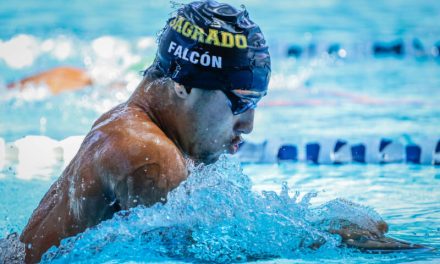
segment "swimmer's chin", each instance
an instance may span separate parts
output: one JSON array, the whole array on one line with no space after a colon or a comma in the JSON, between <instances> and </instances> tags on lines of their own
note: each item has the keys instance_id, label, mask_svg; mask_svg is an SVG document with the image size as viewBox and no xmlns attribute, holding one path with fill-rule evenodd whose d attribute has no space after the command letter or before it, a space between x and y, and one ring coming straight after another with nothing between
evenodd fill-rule
<instances>
[{"instance_id":1,"label":"swimmer's chin","mask_svg":"<svg viewBox=\"0 0 440 264\"><path fill-rule=\"evenodd\" d=\"M220 156L219 154L218 156L214 157L204 158L196 160L195 162L200 164L202 163L206 165L209 165L214 163L218 161Z\"/></svg>"},{"instance_id":2,"label":"swimmer's chin","mask_svg":"<svg viewBox=\"0 0 440 264\"><path fill-rule=\"evenodd\" d=\"M222 151L222 152L214 154L208 155L201 157L199 157L195 159L193 159L196 164L203 164L207 165L212 164L218 161L221 155L228 154L228 152L226 151Z\"/></svg>"}]
</instances>

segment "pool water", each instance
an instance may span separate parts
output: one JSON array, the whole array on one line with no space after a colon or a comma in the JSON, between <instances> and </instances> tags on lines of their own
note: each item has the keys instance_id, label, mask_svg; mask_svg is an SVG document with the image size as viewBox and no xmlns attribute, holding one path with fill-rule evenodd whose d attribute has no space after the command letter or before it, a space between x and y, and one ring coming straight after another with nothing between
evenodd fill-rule
<instances>
[{"instance_id":1,"label":"pool water","mask_svg":"<svg viewBox=\"0 0 440 264\"><path fill-rule=\"evenodd\" d=\"M440 232L438 221L440 214L438 203L440 196L438 192L440 175L438 169L428 166L398 164L383 166L374 165L314 166L303 164L258 164L244 165L242 175L236 160L229 158L216 164L214 169L196 171L189 181L172 193L166 206L158 205L152 208L137 208L103 223L72 240L64 241L64 246L59 250L52 249L45 260L63 263L69 261L83 262L93 259L97 262L114 261L119 262L130 261L211 261L224 262L262 259L266 260L275 258L270 253L287 261L292 259L306 263L315 262L379 262L396 262L422 260L435 262L440 257L438 252L383 254L367 254L338 247L338 237L328 235L317 219L336 217L343 219L354 218L363 223L364 219L377 216L368 210L373 208L391 227L388 235L438 248L440 244ZM19 231L26 222L26 217L47 189L51 181L32 180L19 182L15 179L5 179L1 184L2 193L21 193L17 196L5 195L2 212L9 213L9 217L2 221L4 232ZM299 240L309 239L325 235L326 245L318 251L312 251L300 245ZM354 206L346 207L337 203L330 207L336 197L371 207L367 209ZM290 197L299 196L295 199L288 199L281 193L283 183L288 183ZM318 212L323 204L329 206L331 215L320 216ZM188 228L197 242L188 244ZM305 198L311 195L310 202ZM167 241L173 237L173 243ZM16 203L23 204L17 208ZM250 175L250 183L246 175Z\"/></svg>"},{"instance_id":2,"label":"pool water","mask_svg":"<svg viewBox=\"0 0 440 264\"><path fill-rule=\"evenodd\" d=\"M45 262L122 262L267 261L305 263L336 262L353 263L440 262L440 168L436 166L411 164L369 164L313 165L302 162L269 163L263 164L248 163L240 164L234 157L225 157L215 165L195 169L189 181L171 193L167 205L133 209L99 225L72 239L65 240L59 249L52 248L45 257ZM299 3L287 1L243 1L254 20L260 24L271 47L273 69L269 95L263 99L256 113L254 131L245 139L250 141L279 140L299 145L316 140L336 138L362 142L382 138L389 138L404 144L440 139L440 61L435 50L440 34L437 24L440 5L435 1L319 1ZM86 134L97 117L117 104L126 100L141 78L139 72L152 61L156 47L154 39L172 10L168 2L128 2L110 1L104 6L98 1L63 3L41 3L37 1L24 1L19 3L7 2L0 4L0 137L6 142L13 142L28 135L43 135L59 141L69 136ZM65 165L61 160L30 175L21 173L22 160L0 162L0 239L14 232L21 232L42 197L61 172ZM384 219L390 226L390 236L437 248L435 252L383 254L368 254L340 247L338 237L327 234L322 219L351 219L365 225L368 219ZM5 89L7 83L58 65L73 65L87 69L96 84L83 90L52 96L44 86L38 85L20 93ZM394 41L404 44L404 53L379 56L372 54L373 43L390 43ZM307 245L317 240L325 243L318 251L309 250ZM287 57L287 50L292 47L301 47L301 55ZM423 43L423 52L415 48L414 38ZM327 54L331 45L337 47L337 53ZM111 87L116 82L124 82L123 88ZM236 6L242 2L230 1Z\"/></svg>"}]
</instances>

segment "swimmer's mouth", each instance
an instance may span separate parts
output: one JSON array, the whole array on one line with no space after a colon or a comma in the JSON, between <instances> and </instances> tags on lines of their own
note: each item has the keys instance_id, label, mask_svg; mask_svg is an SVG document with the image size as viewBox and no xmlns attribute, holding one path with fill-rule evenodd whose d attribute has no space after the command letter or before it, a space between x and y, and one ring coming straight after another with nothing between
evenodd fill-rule
<instances>
[{"instance_id":1,"label":"swimmer's mouth","mask_svg":"<svg viewBox=\"0 0 440 264\"><path fill-rule=\"evenodd\" d=\"M241 143L243 143L243 140L241 136L236 136L231 142L230 148L229 149L229 153L231 154L235 154L238 150Z\"/></svg>"}]
</instances>

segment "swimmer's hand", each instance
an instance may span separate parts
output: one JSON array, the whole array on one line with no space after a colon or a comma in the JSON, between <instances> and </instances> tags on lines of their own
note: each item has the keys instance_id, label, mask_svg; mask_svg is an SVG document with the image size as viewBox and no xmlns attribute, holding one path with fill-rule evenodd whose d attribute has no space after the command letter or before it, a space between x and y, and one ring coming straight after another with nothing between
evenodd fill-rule
<instances>
[{"instance_id":1,"label":"swimmer's hand","mask_svg":"<svg viewBox=\"0 0 440 264\"><path fill-rule=\"evenodd\" d=\"M388 233L388 224L383 221L376 222L376 228L370 228L369 230L362 228L358 225L350 222L341 220L340 223L339 228L332 228L328 231L333 234L337 234L341 236L344 242L351 240L355 240L364 237L375 239L382 238L387 231Z\"/></svg>"},{"instance_id":2,"label":"swimmer's hand","mask_svg":"<svg viewBox=\"0 0 440 264\"><path fill-rule=\"evenodd\" d=\"M329 230L330 233L337 234L341 236L343 243L349 247L354 247L366 252L375 253L380 253L400 251L413 250L433 250L425 246L391 238L384 235L388 230L388 226L385 222L381 221L377 223L375 230L368 230L360 228L358 225L354 224L344 225L338 229L333 229Z\"/></svg>"}]
</instances>

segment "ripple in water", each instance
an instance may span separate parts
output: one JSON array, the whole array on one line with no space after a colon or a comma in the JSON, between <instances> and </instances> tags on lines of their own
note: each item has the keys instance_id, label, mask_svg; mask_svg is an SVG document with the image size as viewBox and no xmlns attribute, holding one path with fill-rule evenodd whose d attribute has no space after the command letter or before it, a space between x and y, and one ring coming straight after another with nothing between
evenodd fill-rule
<instances>
[{"instance_id":1,"label":"ripple in water","mask_svg":"<svg viewBox=\"0 0 440 264\"><path fill-rule=\"evenodd\" d=\"M242 171L239 162L223 155L219 161L211 165L192 166L190 175L187 180L169 194L165 204L158 203L150 208L140 206L117 214L112 218L74 237L65 239L58 248L52 247L44 256L42 262L88 261L92 258L101 262L123 260L141 261L168 260L223 262L236 262L274 258L295 258L320 246L321 249L336 249L340 244L339 237L325 232L342 219L368 229L373 229L376 223L381 220L380 216L371 209L339 199L334 200L318 207L311 208L309 201L317 194L309 193L299 200L299 193L290 196L288 186L284 184L281 193L269 192L256 193L251 190L251 181Z\"/></svg>"}]
</instances>

